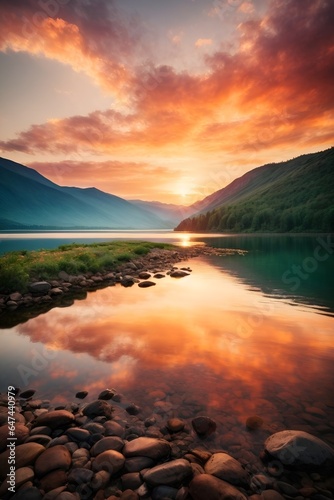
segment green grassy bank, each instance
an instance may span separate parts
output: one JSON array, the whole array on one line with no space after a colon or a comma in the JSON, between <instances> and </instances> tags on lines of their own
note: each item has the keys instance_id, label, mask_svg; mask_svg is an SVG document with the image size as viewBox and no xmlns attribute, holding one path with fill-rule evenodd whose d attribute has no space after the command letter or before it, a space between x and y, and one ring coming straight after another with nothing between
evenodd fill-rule
<instances>
[{"instance_id":1,"label":"green grassy bank","mask_svg":"<svg viewBox=\"0 0 334 500\"><path fill-rule=\"evenodd\" d=\"M74 244L62 245L55 249L34 251L16 251L7 253L0 257L0 293L5 294L17 291L26 292L28 284L32 279L57 279L59 271L64 271L72 275L77 275L82 273L114 270L119 264L146 255L154 248L174 248L168 244L148 242L131 242L117 241L113 242L88 244Z\"/></svg>"}]
</instances>

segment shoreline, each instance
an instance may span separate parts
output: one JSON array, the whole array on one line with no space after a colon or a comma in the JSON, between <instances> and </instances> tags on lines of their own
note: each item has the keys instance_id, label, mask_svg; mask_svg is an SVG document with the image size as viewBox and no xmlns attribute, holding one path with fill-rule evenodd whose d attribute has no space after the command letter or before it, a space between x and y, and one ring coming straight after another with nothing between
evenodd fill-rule
<instances>
[{"instance_id":1,"label":"shoreline","mask_svg":"<svg viewBox=\"0 0 334 500\"><path fill-rule=\"evenodd\" d=\"M23 292L19 290L14 292L0 295L0 324L7 312L13 319L16 313L28 312L22 316L33 317L34 313L46 312L54 307L72 305L76 299L84 299L88 292L112 286L120 285L126 287L137 285L143 288L157 285L160 279L170 277L178 279L191 274L191 269L177 269L175 265L187 260L200 256L214 255L218 256L235 255L244 255L247 251L236 249L221 249L200 245L196 245L189 247L176 247L169 249L155 248L145 255L133 258L127 262L121 263L112 269L102 272L89 272L73 275L61 270L55 279L45 280L36 278L28 284L29 292ZM4 324L11 325L11 318L7 317Z\"/></svg>"},{"instance_id":2,"label":"shoreline","mask_svg":"<svg viewBox=\"0 0 334 500\"><path fill-rule=\"evenodd\" d=\"M104 500L166 500L212 500L216 499L243 500L281 500L300 499L329 500L333 498L334 480L330 470L334 463L334 450L321 440L301 431L262 432L262 451L232 451L227 448L214 448L211 439L219 430L214 420L204 413L187 419L161 414L152 407L152 414L144 417L141 407L127 401L114 389L104 389L95 400L85 403L87 391L80 391L76 395L76 402L53 407L48 400L35 399L35 390L28 389L20 394L20 390L10 386L8 393L0 396L0 499L37 500ZM257 416L250 416L245 423L245 430L253 436L262 431L263 420ZM7 417L11 407L15 421L15 443L10 436ZM7 479L10 453L15 457L15 465ZM300 440L302 434L303 441L288 441L288 433ZM281 443L280 454L276 449L277 442ZM8 439L12 448L6 451Z\"/></svg>"}]
</instances>

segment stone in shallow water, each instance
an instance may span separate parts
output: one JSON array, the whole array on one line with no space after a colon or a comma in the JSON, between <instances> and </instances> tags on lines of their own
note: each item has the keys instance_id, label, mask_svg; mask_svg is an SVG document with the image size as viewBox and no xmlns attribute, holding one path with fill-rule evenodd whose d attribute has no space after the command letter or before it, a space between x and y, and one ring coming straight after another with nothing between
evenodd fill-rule
<instances>
[{"instance_id":1,"label":"stone in shallow water","mask_svg":"<svg viewBox=\"0 0 334 500\"><path fill-rule=\"evenodd\" d=\"M105 435L108 436L116 436L123 437L124 435L125 430L124 429L120 424L114 421L108 421L103 424L103 425L105 429Z\"/></svg>"},{"instance_id":2,"label":"stone in shallow water","mask_svg":"<svg viewBox=\"0 0 334 500\"><path fill-rule=\"evenodd\" d=\"M48 412L44 412L44 413L38 416L34 424L36 426L47 426L51 428L51 429L55 429L69 425L75 420L74 415L68 411L63 409L61 410L56 410Z\"/></svg>"},{"instance_id":3,"label":"stone in shallow water","mask_svg":"<svg viewBox=\"0 0 334 500\"><path fill-rule=\"evenodd\" d=\"M247 473L243 468L239 462L229 455L225 453L214 453L211 457L206 463L204 467L206 473L213 475L223 480L235 485L239 485L248 484L249 480L249 477Z\"/></svg>"},{"instance_id":4,"label":"stone in shallow water","mask_svg":"<svg viewBox=\"0 0 334 500\"><path fill-rule=\"evenodd\" d=\"M248 417L246 421L246 428L249 430L256 430L262 427L263 423L263 419L260 417L255 415L255 416Z\"/></svg>"},{"instance_id":5,"label":"stone in shallow water","mask_svg":"<svg viewBox=\"0 0 334 500\"><path fill-rule=\"evenodd\" d=\"M150 458L154 460L158 460L165 457L169 456L171 452L171 446L166 440L144 437L140 437L138 438L126 443L123 449L123 454L127 457L141 456Z\"/></svg>"},{"instance_id":6,"label":"stone in shallow water","mask_svg":"<svg viewBox=\"0 0 334 500\"><path fill-rule=\"evenodd\" d=\"M287 430L278 432L269 437L265 442L265 451L285 465L296 466L313 466L317 467L334 465L334 450L330 446L320 439L304 431Z\"/></svg>"},{"instance_id":7,"label":"stone in shallow water","mask_svg":"<svg viewBox=\"0 0 334 500\"><path fill-rule=\"evenodd\" d=\"M122 451L124 444L123 440L120 437L116 436L108 436L110 437L105 437L100 440L91 448L90 452L92 456L96 456L105 451L110 450Z\"/></svg>"},{"instance_id":8,"label":"stone in shallow water","mask_svg":"<svg viewBox=\"0 0 334 500\"><path fill-rule=\"evenodd\" d=\"M170 273L170 277L176 278L180 278L184 277L189 276L189 272L188 272L181 270L175 270Z\"/></svg>"},{"instance_id":9,"label":"stone in shallow water","mask_svg":"<svg viewBox=\"0 0 334 500\"><path fill-rule=\"evenodd\" d=\"M139 283L138 282L138 286L141 288L146 288L151 287L156 285L157 284L151 281L143 281Z\"/></svg>"},{"instance_id":10,"label":"stone in shallow water","mask_svg":"<svg viewBox=\"0 0 334 500\"><path fill-rule=\"evenodd\" d=\"M199 417L195 417L192 421L192 425L196 433L201 437L206 437L212 434L216 429L216 422L209 417L205 416L197 416Z\"/></svg>"},{"instance_id":11,"label":"stone in shallow water","mask_svg":"<svg viewBox=\"0 0 334 500\"><path fill-rule=\"evenodd\" d=\"M96 457L93 463L93 470L96 472L103 470L105 470L111 474L111 475L115 474L120 470L121 470L123 466L125 461L125 457L120 453L114 450L107 450Z\"/></svg>"},{"instance_id":12,"label":"stone in shallow water","mask_svg":"<svg viewBox=\"0 0 334 500\"><path fill-rule=\"evenodd\" d=\"M113 411L112 407L110 404L103 400L95 400L87 405L83 410L83 414L89 417L90 418L94 418L98 416L104 416L108 419L110 419L112 415L112 411Z\"/></svg>"},{"instance_id":13,"label":"stone in shallow water","mask_svg":"<svg viewBox=\"0 0 334 500\"><path fill-rule=\"evenodd\" d=\"M124 470L128 473L139 472L145 469L153 467L155 465L155 461L152 459L147 457L139 456L137 457L133 457L126 459L124 466Z\"/></svg>"},{"instance_id":14,"label":"stone in shallow water","mask_svg":"<svg viewBox=\"0 0 334 500\"><path fill-rule=\"evenodd\" d=\"M109 389L105 389L107 390L103 390L98 396L98 399L101 400L111 400L115 393L116 392Z\"/></svg>"},{"instance_id":15,"label":"stone in shallow water","mask_svg":"<svg viewBox=\"0 0 334 500\"><path fill-rule=\"evenodd\" d=\"M192 500L246 500L246 496L242 493L236 488L230 484L214 476L207 474L200 474L195 477L191 482L189 486L189 490Z\"/></svg>"},{"instance_id":16,"label":"stone in shallow water","mask_svg":"<svg viewBox=\"0 0 334 500\"><path fill-rule=\"evenodd\" d=\"M31 398L36 392L36 390L34 390L30 389L32 390L27 390L23 392L20 394L20 398L27 399Z\"/></svg>"},{"instance_id":17,"label":"stone in shallow water","mask_svg":"<svg viewBox=\"0 0 334 500\"><path fill-rule=\"evenodd\" d=\"M151 486L157 486L161 485L172 486L179 486L184 480L192 475L192 469L190 464L187 460L183 459L178 459L154 467L146 472L143 476L144 481Z\"/></svg>"},{"instance_id":18,"label":"stone in shallow water","mask_svg":"<svg viewBox=\"0 0 334 500\"><path fill-rule=\"evenodd\" d=\"M83 399L88 395L88 391L80 391L76 393L75 397L79 399Z\"/></svg>"},{"instance_id":19,"label":"stone in shallow water","mask_svg":"<svg viewBox=\"0 0 334 500\"><path fill-rule=\"evenodd\" d=\"M71 464L71 454L65 446L61 445L57 445L47 449L40 455L36 461L35 466L35 472L38 477L41 477L52 471L57 469L64 470L68 470Z\"/></svg>"},{"instance_id":20,"label":"stone in shallow water","mask_svg":"<svg viewBox=\"0 0 334 500\"><path fill-rule=\"evenodd\" d=\"M185 426L185 422L182 420L178 418L172 418L167 421L167 427L170 432L174 433L179 432L183 430Z\"/></svg>"}]
</instances>

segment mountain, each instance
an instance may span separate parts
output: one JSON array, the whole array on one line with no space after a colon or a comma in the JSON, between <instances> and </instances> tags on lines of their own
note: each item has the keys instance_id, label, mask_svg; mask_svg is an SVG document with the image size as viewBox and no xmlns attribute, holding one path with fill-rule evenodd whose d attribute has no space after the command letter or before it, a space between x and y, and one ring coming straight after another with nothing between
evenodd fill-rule
<instances>
[{"instance_id":1,"label":"mountain","mask_svg":"<svg viewBox=\"0 0 334 500\"><path fill-rule=\"evenodd\" d=\"M62 187L54 183L32 169L4 158L0 158L0 229L26 229L30 228L49 229L93 229L153 229L164 228L168 226L162 219L150 212L116 196L106 193L94 188L83 189L75 187Z\"/></svg>"},{"instance_id":2,"label":"mountain","mask_svg":"<svg viewBox=\"0 0 334 500\"><path fill-rule=\"evenodd\" d=\"M130 198L129 202L139 207L154 213L161 219L173 227L184 219L184 218L194 214L198 211L196 207L162 203L157 201L153 201L131 200Z\"/></svg>"},{"instance_id":3,"label":"mountain","mask_svg":"<svg viewBox=\"0 0 334 500\"><path fill-rule=\"evenodd\" d=\"M197 213L194 217L183 220L177 227L175 231L201 231L206 230L215 231L250 232L263 231L286 232L318 231L329 232L334 231L334 147L322 152L303 155L285 162L269 164L256 168L237 179L224 188L196 203L193 207L197 209Z\"/></svg>"}]
</instances>

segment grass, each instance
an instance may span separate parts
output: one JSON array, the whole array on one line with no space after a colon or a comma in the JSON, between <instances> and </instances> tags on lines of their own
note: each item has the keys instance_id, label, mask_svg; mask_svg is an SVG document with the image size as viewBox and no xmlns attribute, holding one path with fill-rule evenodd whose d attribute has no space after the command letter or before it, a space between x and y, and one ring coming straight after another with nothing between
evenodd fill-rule
<instances>
[{"instance_id":1,"label":"grass","mask_svg":"<svg viewBox=\"0 0 334 500\"><path fill-rule=\"evenodd\" d=\"M7 294L16 291L23 293L27 291L28 283L34 279L46 280L57 279L60 271L64 271L72 275L76 275L89 272L93 273L113 270L121 263L127 262L149 253L154 248L174 248L168 244L148 242L136 242L117 241L113 242L86 244L72 244L62 245L55 249L49 250L28 251L24 250L7 253L0 257L0 293Z\"/></svg>"}]
</instances>

